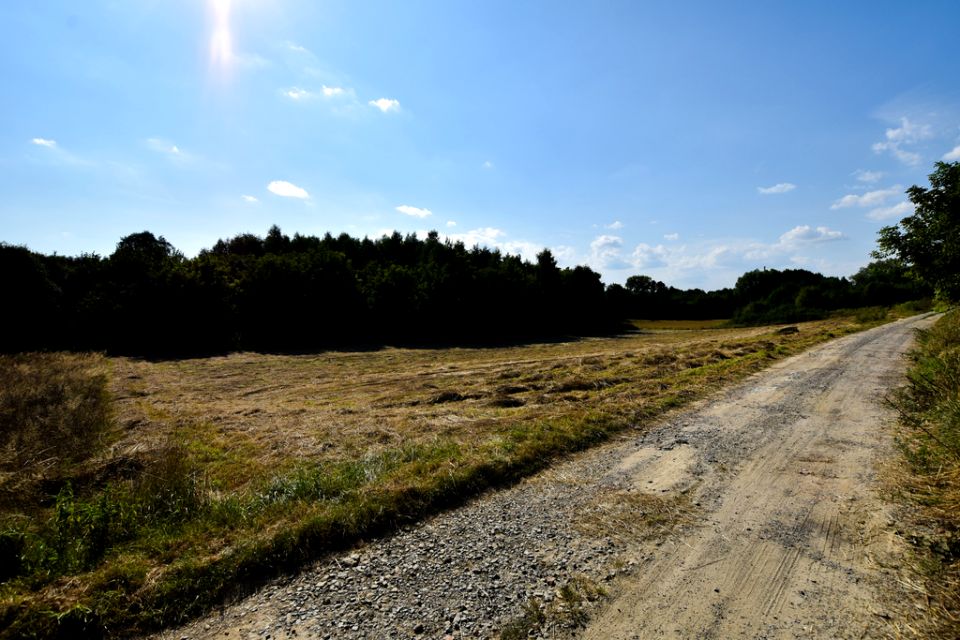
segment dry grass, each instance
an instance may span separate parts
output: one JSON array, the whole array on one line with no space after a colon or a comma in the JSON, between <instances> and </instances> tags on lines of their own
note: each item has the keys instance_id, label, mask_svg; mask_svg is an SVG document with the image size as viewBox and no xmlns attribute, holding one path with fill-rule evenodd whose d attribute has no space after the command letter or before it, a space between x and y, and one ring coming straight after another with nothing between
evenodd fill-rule
<instances>
[{"instance_id":1,"label":"dry grass","mask_svg":"<svg viewBox=\"0 0 960 640\"><path fill-rule=\"evenodd\" d=\"M677 527L693 521L693 508L688 493L668 495L656 495L637 490L629 491L616 490L603 493L596 502L581 513L576 526L584 534L598 538L608 538L626 542L631 542L663 538Z\"/></svg>"},{"instance_id":2,"label":"dry grass","mask_svg":"<svg viewBox=\"0 0 960 640\"><path fill-rule=\"evenodd\" d=\"M676 387L684 371L735 360L709 378L717 385L741 368L754 366L753 361L739 362L743 357L802 343L830 329L843 331L844 322L810 323L798 336L776 336L764 328L662 332L650 335L493 349L386 349L381 351L294 356L242 353L216 358L161 362L115 359L112 389L119 422L127 427L127 434L114 445L114 455L129 455L175 437L195 449L225 489L236 489L258 477L302 462L350 459L406 445L450 438L470 447L512 427L541 420L599 411L631 418L639 409L648 409Z\"/></svg>"},{"instance_id":3,"label":"dry grass","mask_svg":"<svg viewBox=\"0 0 960 640\"><path fill-rule=\"evenodd\" d=\"M625 337L494 349L399 349L292 356L241 353L222 357L175 361L109 360L112 409L120 434L88 464L104 468L133 468L88 495L61 494L38 514L26 534L52 547L65 531L98 534L102 547L79 548L67 565L54 553L44 572L6 582L0 590L0 636L36 632L49 635L67 630L83 634L150 628L183 620L226 597L237 583L301 564L330 549L388 530L545 467L552 458L592 445L625 428L641 428L647 420L823 340L865 327L850 318L801 324L798 334L780 335L773 328L664 330Z\"/></svg>"},{"instance_id":4,"label":"dry grass","mask_svg":"<svg viewBox=\"0 0 960 640\"><path fill-rule=\"evenodd\" d=\"M889 490L904 505L903 518L897 527L913 548L900 582L912 597L894 607L899 612L893 624L902 638L960 638L960 311L946 314L932 329L919 333L917 349L911 354L913 364L908 374L908 383L892 400L900 415L897 437L903 457L887 471Z\"/></svg>"},{"instance_id":5,"label":"dry grass","mask_svg":"<svg viewBox=\"0 0 960 640\"><path fill-rule=\"evenodd\" d=\"M69 474L74 468L97 452L110 434L111 409L106 389L108 364L104 358L92 355L52 354L22 354L11 356L0 356L0 505L13 503L26 508L36 501L39 486Z\"/></svg>"}]
</instances>

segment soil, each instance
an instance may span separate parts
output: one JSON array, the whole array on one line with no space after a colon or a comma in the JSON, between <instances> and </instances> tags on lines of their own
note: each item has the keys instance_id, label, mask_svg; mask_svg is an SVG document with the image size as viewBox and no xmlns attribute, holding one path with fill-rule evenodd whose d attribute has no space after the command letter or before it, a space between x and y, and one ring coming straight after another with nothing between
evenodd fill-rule
<instances>
[{"instance_id":1,"label":"soil","mask_svg":"<svg viewBox=\"0 0 960 640\"><path fill-rule=\"evenodd\" d=\"M886 603L897 596L895 574L906 545L895 534L890 507L877 493L876 464L893 452L888 426L894 418L882 399L900 380L914 329L933 323L928 317L903 320L830 342L782 362L709 399L560 464L509 489L485 495L463 507L308 567L298 575L280 578L255 593L181 629L166 631L161 638L432 638L495 637L505 629L523 629L520 637L649 638L866 638L890 636Z\"/></svg>"}]
</instances>

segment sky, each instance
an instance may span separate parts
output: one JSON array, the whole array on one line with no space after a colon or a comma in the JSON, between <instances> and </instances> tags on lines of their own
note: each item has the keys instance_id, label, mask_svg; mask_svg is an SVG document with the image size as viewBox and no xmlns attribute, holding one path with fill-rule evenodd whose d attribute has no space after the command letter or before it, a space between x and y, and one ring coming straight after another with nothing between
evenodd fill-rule
<instances>
[{"instance_id":1,"label":"sky","mask_svg":"<svg viewBox=\"0 0 960 640\"><path fill-rule=\"evenodd\" d=\"M609 284L640 273L682 288L730 287L743 272L757 268L801 268L849 277L870 261L878 230L913 212L904 190L925 183L935 161L960 159L960 2L894 2L532 1L116 0L0 2L0 241L47 253L109 255L124 235L146 230L163 236L188 256L239 233L265 234L274 223L287 233L369 236L437 230L443 237L531 258L548 247L562 266L589 265Z\"/></svg>"}]
</instances>

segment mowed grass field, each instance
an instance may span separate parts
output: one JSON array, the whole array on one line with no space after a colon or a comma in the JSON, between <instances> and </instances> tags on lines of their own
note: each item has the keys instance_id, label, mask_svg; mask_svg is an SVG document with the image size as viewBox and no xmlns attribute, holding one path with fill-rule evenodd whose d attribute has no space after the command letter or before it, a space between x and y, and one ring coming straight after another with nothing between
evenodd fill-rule
<instances>
[{"instance_id":1,"label":"mowed grass field","mask_svg":"<svg viewBox=\"0 0 960 640\"><path fill-rule=\"evenodd\" d=\"M0 591L0 636L120 635L184 621L261 579L298 566L322 554L386 532L541 469L558 457L600 442L621 431L645 428L664 413L816 343L877 324L880 318L841 317L798 325L799 333L780 333L777 327L722 328L720 323L638 325L639 332L620 337L483 349L401 349L297 355L233 354L221 357L166 361L63 354L8 357L2 360L4 430L13 433L29 422L32 430L18 438L4 436L0 476L0 563L5 564ZM51 449L44 430L69 428L74 415L96 423L57 451ZM30 412L59 403L64 410L30 422ZM58 371L74 382L43 381Z\"/></svg>"}]
</instances>

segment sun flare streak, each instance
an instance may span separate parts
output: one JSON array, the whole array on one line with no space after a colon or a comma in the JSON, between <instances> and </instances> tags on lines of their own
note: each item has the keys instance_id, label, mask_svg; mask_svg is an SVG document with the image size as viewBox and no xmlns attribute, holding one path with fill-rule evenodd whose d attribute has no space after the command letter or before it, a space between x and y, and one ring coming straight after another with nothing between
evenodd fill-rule
<instances>
[{"instance_id":1,"label":"sun flare streak","mask_svg":"<svg viewBox=\"0 0 960 640\"><path fill-rule=\"evenodd\" d=\"M211 64L216 67L228 68L233 60L232 36L230 28L230 12L232 0L210 0L210 8L212 16L213 26L210 42L210 54Z\"/></svg>"}]
</instances>

